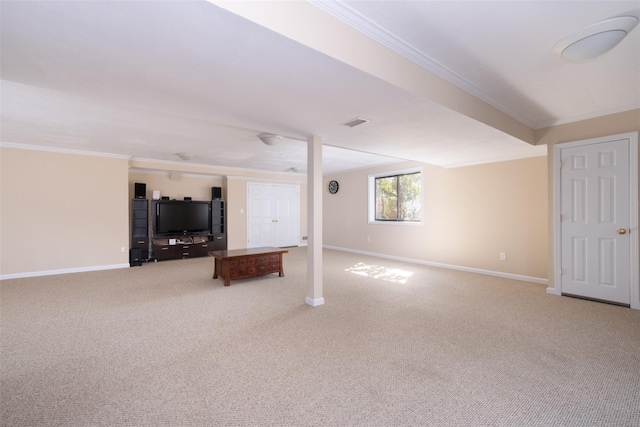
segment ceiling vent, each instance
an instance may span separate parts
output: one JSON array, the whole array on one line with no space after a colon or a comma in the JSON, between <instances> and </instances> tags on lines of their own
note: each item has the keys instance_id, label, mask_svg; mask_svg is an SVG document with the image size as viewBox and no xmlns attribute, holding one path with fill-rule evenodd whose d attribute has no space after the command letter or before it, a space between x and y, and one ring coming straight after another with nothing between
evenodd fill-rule
<instances>
[{"instance_id":1,"label":"ceiling vent","mask_svg":"<svg viewBox=\"0 0 640 427\"><path fill-rule=\"evenodd\" d=\"M350 120L342 124L344 125L352 128L369 122L371 121L368 119L358 117Z\"/></svg>"}]
</instances>

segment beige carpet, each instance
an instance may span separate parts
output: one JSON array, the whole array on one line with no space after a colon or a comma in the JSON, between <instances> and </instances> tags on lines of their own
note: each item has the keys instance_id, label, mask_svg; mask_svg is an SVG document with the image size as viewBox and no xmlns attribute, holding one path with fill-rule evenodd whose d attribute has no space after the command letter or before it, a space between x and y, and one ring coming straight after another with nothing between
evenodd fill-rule
<instances>
[{"instance_id":1,"label":"beige carpet","mask_svg":"<svg viewBox=\"0 0 640 427\"><path fill-rule=\"evenodd\" d=\"M315 308L303 304L306 293L306 248L293 248L284 257L286 278L275 275L233 282L226 289L221 279L212 280L212 259L204 258L153 263L128 269L1 281L1 421L3 426L634 426L640 425L640 311L593 302L547 295L542 285L426 267L325 249L325 305Z\"/></svg>"}]
</instances>

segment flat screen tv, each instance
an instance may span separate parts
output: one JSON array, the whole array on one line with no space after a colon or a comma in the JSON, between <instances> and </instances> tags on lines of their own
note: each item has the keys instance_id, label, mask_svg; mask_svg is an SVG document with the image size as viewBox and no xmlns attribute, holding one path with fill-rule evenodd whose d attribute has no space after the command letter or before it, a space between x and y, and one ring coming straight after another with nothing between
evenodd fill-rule
<instances>
[{"instance_id":1,"label":"flat screen tv","mask_svg":"<svg viewBox=\"0 0 640 427\"><path fill-rule=\"evenodd\" d=\"M156 205L155 214L155 224L154 235L159 236L196 235L210 234L211 226L211 206L210 202L204 201L171 201L158 201Z\"/></svg>"}]
</instances>

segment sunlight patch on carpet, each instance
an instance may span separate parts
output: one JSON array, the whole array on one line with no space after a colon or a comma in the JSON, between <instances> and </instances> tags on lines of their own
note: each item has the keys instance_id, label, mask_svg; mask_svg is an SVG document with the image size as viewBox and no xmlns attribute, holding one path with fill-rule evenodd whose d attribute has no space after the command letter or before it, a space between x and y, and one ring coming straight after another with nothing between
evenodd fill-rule
<instances>
[{"instance_id":1,"label":"sunlight patch on carpet","mask_svg":"<svg viewBox=\"0 0 640 427\"><path fill-rule=\"evenodd\" d=\"M393 283L406 284L408 280L414 273L408 271L397 269L388 268L383 266L366 264L361 262L345 270L346 271L355 274L376 279L379 279Z\"/></svg>"}]
</instances>

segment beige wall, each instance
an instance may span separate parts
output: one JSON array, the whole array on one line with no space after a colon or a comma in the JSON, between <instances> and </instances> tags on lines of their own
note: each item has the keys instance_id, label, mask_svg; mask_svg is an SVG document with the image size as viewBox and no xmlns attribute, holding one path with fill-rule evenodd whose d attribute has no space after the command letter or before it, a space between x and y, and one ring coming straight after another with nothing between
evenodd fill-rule
<instances>
[{"instance_id":1,"label":"beige wall","mask_svg":"<svg viewBox=\"0 0 640 427\"><path fill-rule=\"evenodd\" d=\"M527 159L451 169L413 163L407 163L325 177L326 181L336 179L340 184L340 191L334 195L324 192L324 241L325 245L422 261L542 279L547 278L547 162L545 156ZM369 224L367 210L367 178L369 174L385 171L393 171L416 166L422 166L424 199L423 221L422 225ZM499 252L506 252L506 261L499 261Z\"/></svg>"},{"instance_id":2,"label":"beige wall","mask_svg":"<svg viewBox=\"0 0 640 427\"><path fill-rule=\"evenodd\" d=\"M90 268L108 268L128 266L129 227L127 184L128 160L123 158L102 157L8 148L0 148L1 181L0 226L0 276L7 277L28 273L32 274Z\"/></svg>"},{"instance_id":3,"label":"beige wall","mask_svg":"<svg viewBox=\"0 0 640 427\"><path fill-rule=\"evenodd\" d=\"M236 249L246 247L247 235L247 220L246 216L247 208L246 198L247 190L247 182L245 178L237 178L233 177L227 179L227 188L228 194L233 195L228 199L227 206L227 216L228 232L227 241L228 249Z\"/></svg>"},{"instance_id":4,"label":"beige wall","mask_svg":"<svg viewBox=\"0 0 640 427\"><path fill-rule=\"evenodd\" d=\"M151 200L153 190L158 190L161 196L167 196L171 199L183 200L186 197L192 197L193 200L211 200L211 187L222 187L223 182L223 178L218 176L183 173L175 173L172 175L168 172L135 172L133 171L129 173L129 197L131 200L134 196L134 183L142 183L146 184L146 193L147 199Z\"/></svg>"}]
</instances>

